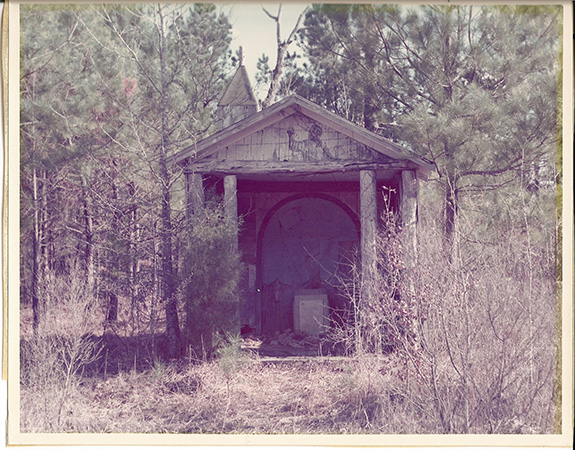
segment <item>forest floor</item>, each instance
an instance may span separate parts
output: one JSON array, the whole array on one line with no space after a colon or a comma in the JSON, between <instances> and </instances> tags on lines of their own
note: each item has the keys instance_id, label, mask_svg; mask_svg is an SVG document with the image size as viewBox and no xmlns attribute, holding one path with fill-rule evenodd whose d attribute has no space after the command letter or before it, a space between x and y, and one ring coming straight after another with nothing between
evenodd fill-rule
<instances>
[{"instance_id":1,"label":"forest floor","mask_svg":"<svg viewBox=\"0 0 575 450\"><path fill-rule=\"evenodd\" d=\"M41 340L39 348L23 326L21 336L20 429L24 432L222 434L440 434L445 432L435 405L427 391L405 372L402 364L394 355L353 357L334 355L316 339L294 335L289 331L268 338L245 336L239 345L209 361L200 361L185 357L168 363L151 357L149 350L153 345L162 347L158 336L119 337L108 333L97 343L103 348L98 359L65 379L57 351L50 347L54 342ZM498 429L498 433L523 433L550 432L523 426L511 417ZM489 433L486 422L472 424L471 433ZM28 316L22 316L22 323L31 324ZM35 355L34 361L26 358Z\"/></svg>"},{"instance_id":2,"label":"forest floor","mask_svg":"<svg viewBox=\"0 0 575 450\"><path fill-rule=\"evenodd\" d=\"M266 337L243 336L241 351L222 355L210 361L202 362L185 357L178 361L166 362L154 358L149 349L155 347L161 349L161 338L152 336L119 336L109 331L98 339L101 350L97 360L81 369L68 386L63 387L63 380L54 372L47 370L45 377L38 372L47 369L48 362L36 361L41 364L34 372L37 382L21 384L20 427L23 432L140 433L279 434L410 433L416 430L400 426L388 417L399 397L395 393L398 387L379 371L385 363L382 358L370 357L356 358L333 356L317 337L296 335L289 330ZM32 317L29 307L21 309L21 351L32 342ZM23 368L27 357L21 356Z\"/></svg>"},{"instance_id":3,"label":"forest floor","mask_svg":"<svg viewBox=\"0 0 575 450\"><path fill-rule=\"evenodd\" d=\"M159 363L147 370L121 371L111 376L84 376L77 387L69 391L63 399L55 389L52 399L48 386L41 393L23 387L21 394L21 430L29 432L55 431L104 433L253 433L260 434L391 433L417 431L410 429L399 429L394 421L389 419L396 403L400 401L378 370L382 363L376 358L358 360L349 358L309 357L260 357L251 353L232 360L221 359L199 364L169 364Z\"/></svg>"}]
</instances>

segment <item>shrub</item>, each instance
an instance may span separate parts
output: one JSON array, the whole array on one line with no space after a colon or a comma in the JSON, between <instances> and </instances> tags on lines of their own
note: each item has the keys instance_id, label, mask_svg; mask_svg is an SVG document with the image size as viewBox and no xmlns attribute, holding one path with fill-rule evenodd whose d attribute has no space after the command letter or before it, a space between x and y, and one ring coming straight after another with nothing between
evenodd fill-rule
<instances>
[{"instance_id":1,"label":"shrub","mask_svg":"<svg viewBox=\"0 0 575 450\"><path fill-rule=\"evenodd\" d=\"M35 334L28 341L22 340L20 350L21 376L21 387L34 401L22 407L22 421L30 420L47 431L58 431L62 429L66 410L79 383L79 374L90 364L98 358L101 344L94 334L101 321L96 314L97 306L91 291L87 290L80 270L74 268L69 274L55 277L46 289L52 300L47 306L42 320Z\"/></svg>"},{"instance_id":2,"label":"shrub","mask_svg":"<svg viewBox=\"0 0 575 450\"><path fill-rule=\"evenodd\" d=\"M354 324L347 324L348 333L338 330L340 336L353 337L356 353L371 353L389 356L379 371L392 375L403 391L398 393L418 410L423 411L432 421L431 432L452 433L544 433L553 431L554 409L553 405L555 325L554 259L550 252L536 251L528 235L517 230L501 230L499 238L488 243L458 239L453 250L446 255L442 233L432 226L420 226L418 264L408 271L403 260L401 233L395 217L389 216L378 236L376 258L378 270L367 277L356 268L353 290L359 294L351 299L357 309Z\"/></svg>"},{"instance_id":3,"label":"shrub","mask_svg":"<svg viewBox=\"0 0 575 450\"><path fill-rule=\"evenodd\" d=\"M239 284L242 268L240 257L237 247L237 226L225 220L221 204L208 204L205 208L193 217L186 236L182 267L183 267L183 279L180 286L180 293L186 317L183 335L186 346L204 359L212 354L213 336L216 331L223 334L234 333L238 324Z\"/></svg>"}]
</instances>

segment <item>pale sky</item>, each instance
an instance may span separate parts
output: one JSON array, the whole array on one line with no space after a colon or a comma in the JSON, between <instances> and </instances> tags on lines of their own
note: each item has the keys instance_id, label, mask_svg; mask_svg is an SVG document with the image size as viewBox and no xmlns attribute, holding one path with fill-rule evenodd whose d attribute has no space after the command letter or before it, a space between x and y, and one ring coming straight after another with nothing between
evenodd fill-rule
<instances>
[{"instance_id":1,"label":"pale sky","mask_svg":"<svg viewBox=\"0 0 575 450\"><path fill-rule=\"evenodd\" d=\"M243 2L223 4L224 11L230 12L230 18L233 28L233 39L231 47L234 52L242 45L245 57L244 63L255 90L255 77L258 58L264 53L270 58L269 64L272 69L275 65L277 47L276 42L276 29L275 22L262 11L262 5L273 15L277 14L279 3ZM282 39L286 38L294 27L298 17L309 3L290 1L282 3L280 22ZM262 99L263 95L261 92L255 92L257 97ZM294 43L290 49L295 49Z\"/></svg>"}]
</instances>

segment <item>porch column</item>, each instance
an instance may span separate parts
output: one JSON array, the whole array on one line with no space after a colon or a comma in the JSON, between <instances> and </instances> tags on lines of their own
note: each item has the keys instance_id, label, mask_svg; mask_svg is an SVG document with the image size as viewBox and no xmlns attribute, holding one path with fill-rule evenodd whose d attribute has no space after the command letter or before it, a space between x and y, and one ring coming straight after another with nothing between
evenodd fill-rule
<instances>
[{"instance_id":1,"label":"porch column","mask_svg":"<svg viewBox=\"0 0 575 450\"><path fill-rule=\"evenodd\" d=\"M237 179L236 175L226 175L224 178L224 212L226 220L237 230L238 218L237 188ZM237 250L238 244L237 234L236 234L233 246L234 246L234 250Z\"/></svg>"},{"instance_id":2,"label":"porch column","mask_svg":"<svg viewBox=\"0 0 575 450\"><path fill-rule=\"evenodd\" d=\"M364 280L370 279L369 277L375 270L375 257L376 241L377 219L377 205L376 172L373 170L360 170L360 204L361 226L361 255L362 273Z\"/></svg>"},{"instance_id":3,"label":"porch column","mask_svg":"<svg viewBox=\"0 0 575 450\"><path fill-rule=\"evenodd\" d=\"M234 252L238 250L238 236L237 232L238 228L238 213L237 190L237 179L236 175L226 175L224 178L224 213L225 219L232 227L236 231L232 241L231 248ZM234 312L234 320L235 326L232 331L236 334L239 335L241 331L240 327L239 306L240 299L238 294L236 298L236 303L237 305Z\"/></svg>"},{"instance_id":4,"label":"porch column","mask_svg":"<svg viewBox=\"0 0 575 450\"><path fill-rule=\"evenodd\" d=\"M192 218L194 214L197 214L204 204L205 197L203 183L203 174L194 172L192 173L186 173L187 200L186 215L188 221Z\"/></svg>"},{"instance_id":5,"label":"porch column","mask_svg":"<svg viewBox=\"0 0 575 450\"><path fill-rule=\"evenodd\" d=\"M418 178L416 170L406 170L402 172L400 195L400 213L402 228L404 254L405 260L405 266L408 271L415 267L417 259L417 230L418 214L417 210L418 206Z\"/></svg>"}]
</instances>

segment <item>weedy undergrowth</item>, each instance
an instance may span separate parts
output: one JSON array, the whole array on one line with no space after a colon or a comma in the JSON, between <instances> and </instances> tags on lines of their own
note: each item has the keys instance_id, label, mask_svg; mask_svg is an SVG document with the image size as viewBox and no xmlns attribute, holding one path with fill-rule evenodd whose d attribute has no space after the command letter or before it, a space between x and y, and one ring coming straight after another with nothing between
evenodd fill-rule
<instances>
[{"instance_id":1,"label":"weedy undergrowth","mask_svg":"<svg viewBox=\"0 0 575 450\"><path fill-rule=\"evenodd\" d=\"M21 390L36 399L34 417L22 417L22 421L29 420L33 423L40 419L47 422L41 426L49 431L61 431L64 427L65 416L73 397L79 386L79 378L86 367L97 359L101 350L100 341L94 334L98 326L95 309L96 305L91 290L87 289L77 269L72 267L68 274L55 278L48 289L52 300L34 334L29 340L21 342Z\"/></svg>"}]
</instances>

